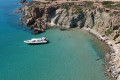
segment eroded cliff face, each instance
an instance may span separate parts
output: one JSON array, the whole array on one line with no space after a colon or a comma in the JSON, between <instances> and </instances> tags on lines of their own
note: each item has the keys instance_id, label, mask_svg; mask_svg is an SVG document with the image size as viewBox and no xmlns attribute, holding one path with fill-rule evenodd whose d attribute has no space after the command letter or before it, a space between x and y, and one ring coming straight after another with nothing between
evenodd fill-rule
<instances>
[{"instance_id":1,"label":"eroded cliff face","mask_svg":"<svg viewBox=\"0 0 120 80\"><path fill-rule=\"evenodd\" d=\"M103 10L102 8L102 13L100 9L101 8L90 11L86 11L85 15L87 15L85 17L86 21L84 27L89 27L95 29L95 30L103 35L105 35L109 37L111 39L113 39L117 41L118 42L120 42L119 38L120 34L120 17L118 13L117 15L112 12L113 13L107 11L108 10Z\"/></svg>"},{"instance_id":2,"label":"eroded cliff face","mask_svg":"<svg viewBox=\"0 0 120 80\"><path fill-rule=\"evenodd\" d=\"M49 18L49 17L52 13L53 12L59 8L61 6L57 5L43 4L41 2L37 4L36 2L33 2L19 9L23 12L23 15L22 20L25 20L25 25L27 25L29 29L33 29L34 30L34 34L37 34L45 31L45 29L50 28L47 26L49 26L48 22L50 21Z\"/></svg>"},{"instance_id":3,"label":"eroded cliff face","mask_svg":"<svg viewBox=\"0 0 120 80\"><path fill-rule=\"evenodd\" d=\"M26 19L26 24L30 29L34 29L34 33L36 34L46 31L44 30L50 27L57 26L57 27L72 28L79 27L77 28L87 27L92 28L96 30L103 35L105 35L109 37L110 39L114 39L118 44L120 41L120 15L119 10L112 9L106 8L99 3L92 3L93 6L89 5L87 6L88 2L87 5L85 2L79 3L69 3L65 4L49 3L40 3L34 2L20 9L25 12L23 13L25 14L24 16Z\"/></svg>"}]
</instances>

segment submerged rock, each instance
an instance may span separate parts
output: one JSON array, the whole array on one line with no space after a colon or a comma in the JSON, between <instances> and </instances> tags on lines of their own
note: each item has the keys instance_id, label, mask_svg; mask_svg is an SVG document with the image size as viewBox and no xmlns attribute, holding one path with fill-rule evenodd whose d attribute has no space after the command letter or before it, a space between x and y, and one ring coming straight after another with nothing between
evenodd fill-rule
<instances>
[{"instance_id":1,"label":"submerged rock","mask_svg":"<svg viewBox=\"0 0 120 80\"><path fill-rule=\"evenodd\" d=\"M45 29L36 28L34 28L34 34L38 34L46 31L43 30Z\"/></svg>"},{"instance_id":2,"label":"submerged rock","mask_svg":"<svg viewBox=\"0 0 120 80\"><path fill-rule=\"evenodd\" d=\"M100 58L97 58L96 61L100 60Z\"/></svg>"},{"instance_id":3,"label":"submerged rock","mask_svg":"<svg viewBox=\"0 0 120 80\"><path fill-rule=\"evenodd\" d=\"M67 28L63 27L59 29L62 31L68 30L68 28Z\"/></svg>"}]
</instances>

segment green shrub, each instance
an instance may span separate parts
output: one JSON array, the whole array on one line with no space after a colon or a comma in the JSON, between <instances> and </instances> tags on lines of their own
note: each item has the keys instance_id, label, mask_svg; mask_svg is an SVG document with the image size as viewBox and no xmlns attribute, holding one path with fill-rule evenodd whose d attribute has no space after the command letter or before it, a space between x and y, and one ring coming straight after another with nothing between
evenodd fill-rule
<instances>
[{"instance_id":1,"label":"green shrub","mask_svg":"<svg viewBox=\"0 0 120 80\"><path fill-rule=\"evenodd\" d=\"M119 3L116 5L114 6L120 7L120 3Z\"/></svg>"},{"instance_id":2,"label":"green shrub","mask_svg":"<svg viewBox=\"0 0 120 80\"><path fill-rule=\"evenodd\" d=\"M87 6L88 7L93 8L93 2L89 1L84 1Z\"/></svg>"},{"instance_id":3,"label":"green shrub","mask_svg":"<svg viewBox=\"0 0 120 80\"><path fill-rule=\"evenodd\" d=\"M64 10L65 8L67 13L66 16L69 16L69 11L68 13L69 9L69 4L68 3L63 3L61 6Z\"/></svg>"},{"instance_id":4,"label":"green shrub","mask_svg":"<svg viewBox=\"0 0 120 80\"><path fill-rule=\"evenodd\" d=\"M102 4L105 5L110 5L114 3L115 2L109 1L103 1Z\"/></svg>"},{"instance_id":5,"label":"green shrub","mask_svg":"<svg viewBox=\"0 0 120 80\"><path fill-rule=\"evenodd\" d=\"M69 5L74 5L75 2L70 2Z\"/></svg>"},{"instance_id":6,"label":"green shrub","mask_svg":"<svg viewBox=\"0 0 120 80\"><path fill-rule=\"evenodd\" d=\"M102 4L107 8L113 7L115 6L111 5L115 3L111 1L103 1Z\"/></svg>"},{"instance_id":7,"label":"green shrub","mask_svg":"<svg viewBox=\"0 0 120 80\"><path fill-rule=\"evenodd\" d=\"M113 30L109 29L106 31L105 32L105 33L107 36L111 34L112 32L113 34Z\"/></svg>"},{"instance_id":8,"label":"green shrub","mask_svg":"<svg viewBox=\"0 0 120 80\"><path fill-rule=\"evenodd\" d=\"M82 11L82 8L78 6L75 6L75 9L77 9L79 15Z\"/></svg>"},{"instance_id":9,"label":"green shrub","mask_svg":"<svg viewBox=\"0 0 120 80\"><path fill-rule=\"evenodd\" d=\"M66 16L69 16L69 12L67 12Z\"/></svg>"},{"instance_id":10,"label":"green shrub","mask_svg":"<svg viewBox=\"0 0 120 80\"><path fill-rule=\"evenodd\" d=\"M37 5L39 5L43 2L38 1L34 4Z\"/></svg>"},{"instance_id":11,"label":"green shrub","mask_svg":"<svg viewBox=\"0 0 120 80\"><path fill-rule=\"evenodd\" d=\"M69 6L67 3L63 3L62 6L62 8L65 8L68 12Z\"/></svg>"}]
</instances>

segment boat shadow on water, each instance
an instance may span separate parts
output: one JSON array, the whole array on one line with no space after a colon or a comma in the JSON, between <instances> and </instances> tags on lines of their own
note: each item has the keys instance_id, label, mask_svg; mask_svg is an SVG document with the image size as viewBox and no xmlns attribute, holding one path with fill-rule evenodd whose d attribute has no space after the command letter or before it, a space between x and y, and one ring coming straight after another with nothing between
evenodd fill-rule
<instances>
[{"instance_id":1,"label":"boat shadow on water","mask_svg":"<svg viewBox=\"0 0 120 80\"><path fill-rule=\"evenodd\" d=\"M30 43L27 45L45 45L50 43L50 41L47 41L47 43L36 43L38 44L34 43Z\"/></svg>"}]
</instances>

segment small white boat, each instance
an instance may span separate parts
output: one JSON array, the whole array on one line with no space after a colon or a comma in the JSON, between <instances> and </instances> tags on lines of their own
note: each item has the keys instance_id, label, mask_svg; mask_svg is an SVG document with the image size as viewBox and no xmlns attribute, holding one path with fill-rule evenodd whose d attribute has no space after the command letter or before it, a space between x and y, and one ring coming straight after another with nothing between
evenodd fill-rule
<instances>
[{"instance_id":1,"label":"small white boat","mask_svg":"<svg viewBox=\"0 0 120 80\"><path fill-rule=\"evenodd\" d=\"M30 40L25 40L24 43L31 44L44 44L48 42L46 38L44 37L40 38L33 38Z\"/></svg>"}]
</instances>

